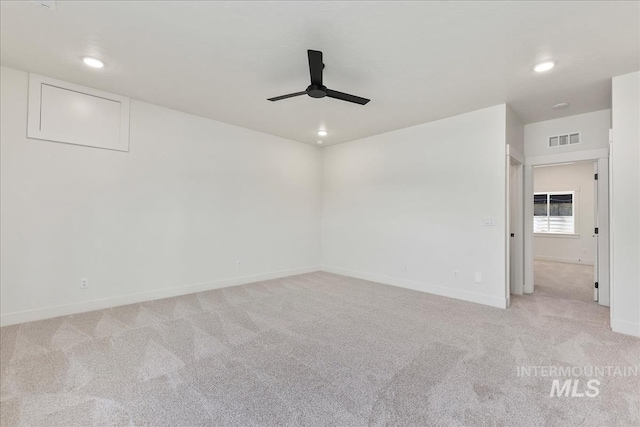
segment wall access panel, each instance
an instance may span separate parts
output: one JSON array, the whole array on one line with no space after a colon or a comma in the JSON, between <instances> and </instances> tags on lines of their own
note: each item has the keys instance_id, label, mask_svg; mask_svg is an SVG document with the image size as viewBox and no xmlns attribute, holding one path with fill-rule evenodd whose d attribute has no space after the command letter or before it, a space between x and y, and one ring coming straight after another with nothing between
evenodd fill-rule
<instances>
[{"instance_id":1,"label":"wall access panel","mask_svg":"<svg viewBox=\"0 0 640 427\"><path fill-rule=\"evenodd\" d=\"M29 79L28 129L26 135L30 138L122 151L129 151L129 98L30 73Z\"/></svg>"}]
</instances>

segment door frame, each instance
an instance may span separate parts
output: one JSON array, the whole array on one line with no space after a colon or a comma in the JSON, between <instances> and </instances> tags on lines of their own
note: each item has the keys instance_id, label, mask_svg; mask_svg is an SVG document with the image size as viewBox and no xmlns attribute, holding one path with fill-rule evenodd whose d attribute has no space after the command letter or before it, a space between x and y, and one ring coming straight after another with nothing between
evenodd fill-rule
<instances>
[{"instance_id":1,"label":"door frame","mask_svg":"<svg viewBox=\"0 0 640 427\"><path fill-rule=\"evenodd\" d=\"M534 293L534 279L533 262L534 258L533 207L533 167L537 166L588 161L597 162L599 171L598 188L599 199L598 204L599 235L597 245L597 249L599 253L599 283L601 287L605 285L608 292L607 298L612 294L614 285L610 278L610 237L609 159L609 148L576 151L557 154L534 156L526 157L524 169L524 277L524 293ZM603 305L609 305L608 299ZM611 307L611 316L613 316L613 307Z\"/></svg>"}]
</instances>

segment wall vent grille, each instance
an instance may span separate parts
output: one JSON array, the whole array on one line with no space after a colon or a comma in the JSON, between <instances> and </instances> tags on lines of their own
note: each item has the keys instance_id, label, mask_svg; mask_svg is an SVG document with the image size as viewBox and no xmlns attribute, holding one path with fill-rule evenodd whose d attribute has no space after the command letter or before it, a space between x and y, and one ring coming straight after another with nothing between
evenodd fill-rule
<instances>
[{"instance_id":1,"label":"wall vent grille","mask_svg":"<svg viewBox=\"0 0 640 427\"><path fill-rule=\"evenodd\" d=\"M556 147L563 146L572 145L580 143L580 132L575 132L566 134L551 136L548 139L548 147Z\"/></svg>"}]
</instances>

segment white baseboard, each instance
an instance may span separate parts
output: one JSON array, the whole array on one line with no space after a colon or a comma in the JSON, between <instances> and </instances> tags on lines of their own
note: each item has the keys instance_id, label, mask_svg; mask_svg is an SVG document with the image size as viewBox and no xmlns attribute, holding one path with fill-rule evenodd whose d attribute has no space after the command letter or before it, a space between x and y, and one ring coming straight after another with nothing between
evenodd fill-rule
<instances>
[{"instance_id":1,"label":"white baseboard","mask_svg":"<svg viewBox=\"0 0 640 427\"><path fill-rule=\"evenodd\" d=\"M594 265L594 259L588 259L566 258L559 257L539 256L535 256L534 259L537 260L557 262L563 263L567 263L587 265Z\"/></svg>"},{"instance_id":2,"label":"white baseboard","mask_svg":"<svg viewBox=\"0 0 640 427\"><path fill-rule=\"evenodd\" d=\"M76 303L10 313L3 313L0 317L0 326L4 326L74 314L137 303L172 297L210 290L233 286L313 272L321 270L319 266L310 266L287 270L239 277L199 283L151 291Z\"/></svg>"},{"instance_id":3,"label":"white baseboard","mask_svg":"<svg viewBox=\"0 0 640 427\"><path fill-rule=\"evenodd\" d=\"M636 323L627 321L612 319L611 323L612 331L616 332L637 337L640 337L640 323Z\"/></svg>"},{"instance_id":4,"label":"white baseboard","mask_svg":"<svg viewBox=\"0 0 640 427\"><path fill-rule=\"evenodd\" d=\"M476 293L465 291L419 282L367 273L360 272L337 267L322 265L321 270L327 272L376 282L442 296L495 307L502 308L507 308L508 302L506 298L493 297Z\"/></svg>"}]
</instances>

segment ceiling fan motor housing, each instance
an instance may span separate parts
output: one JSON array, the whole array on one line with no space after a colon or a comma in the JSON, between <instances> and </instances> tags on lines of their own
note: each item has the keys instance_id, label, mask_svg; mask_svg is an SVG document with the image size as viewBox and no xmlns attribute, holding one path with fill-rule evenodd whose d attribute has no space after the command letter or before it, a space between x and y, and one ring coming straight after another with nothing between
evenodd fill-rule
<instances>
[{"instance_id":1,"label":"ceiling fan motor housing","mask_svg":"<svg viewBox=\"0 0 640 427\"><path fill-rule=\"evenodd\" d=\"M308 86L306 90L307 94L311 97L316 98L322 98L326 96L327 94L327 89L325 86L321 85L317 85L311 84L313 85Z\"/></svg>"}]
</instances>

